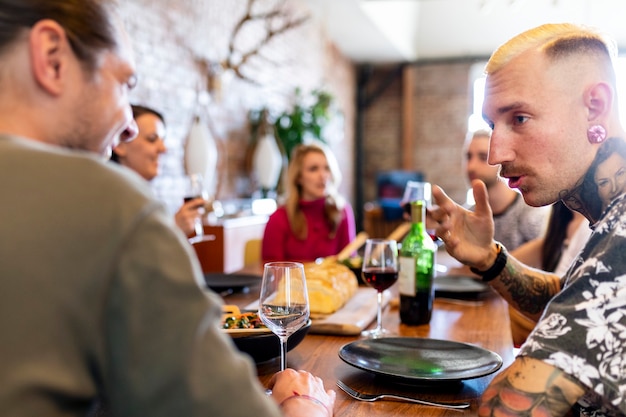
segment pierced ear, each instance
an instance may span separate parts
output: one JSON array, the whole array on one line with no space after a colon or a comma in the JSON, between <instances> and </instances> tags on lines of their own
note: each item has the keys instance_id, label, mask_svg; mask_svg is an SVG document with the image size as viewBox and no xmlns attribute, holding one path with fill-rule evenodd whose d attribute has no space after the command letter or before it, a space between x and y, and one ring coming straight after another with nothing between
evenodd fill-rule
<instances>
[{"instance_id":1,"label":"pierced ear","mask_svg":"<svg viewBox=\"0 0 626 417\"><path fill-rule=\"evenodd\" d=\"M63 89L63 71L65 68L65 61L67 54L71 49L66 37L64 29L56 22L51 20L41 20L32 27L29 36L30 57L31 57L33 75L38 85L50 94L57 95L61 93Z\"/></svg>"},{"instance_id":2,"label":"pierced ear","mask_svg":"<svg viewBox=\"0 0 626 417\"><path fill-rule=\"evenodd\" d=\"M585 104L589 110L588 121L591 122L601 122L607 119L613 105L613 92L609 85L605 83L597 83L587 91L585 95Z\"/></svg>"}]
</instances>

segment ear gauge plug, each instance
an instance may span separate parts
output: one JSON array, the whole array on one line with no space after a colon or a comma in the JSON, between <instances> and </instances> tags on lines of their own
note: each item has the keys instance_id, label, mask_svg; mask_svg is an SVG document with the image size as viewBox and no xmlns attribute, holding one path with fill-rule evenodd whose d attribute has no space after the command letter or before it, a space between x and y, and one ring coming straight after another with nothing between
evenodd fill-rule
<instances>
[{"instance_id":1,"label":"ear gauge plug","mask_svg":"<svg viewBox=\"0 0 626 417\"><path fill-rule=\"evenodd\" d=\"M593 144L597 144L601 143L605 140L607 135L605 128L601 125L593 125L588 128L587 133L587 137L589 142Z\"/></svg>"}]
</instances>

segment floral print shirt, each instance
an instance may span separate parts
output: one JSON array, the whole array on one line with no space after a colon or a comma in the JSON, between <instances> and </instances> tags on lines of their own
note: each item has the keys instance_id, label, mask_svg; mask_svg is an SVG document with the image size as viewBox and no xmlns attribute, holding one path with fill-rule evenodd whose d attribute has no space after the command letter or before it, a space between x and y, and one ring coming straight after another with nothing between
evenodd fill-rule
<instances>
[{"instance_id":1,"label":"floral print shirt","mask_svg":"<svg viewBox=\"0 0 626 417\"><path fill-rule=\"evenodd\" d=\"M601 219L594 226L594 230L583 250L575 259L571 267L562 279L562 291L551 300L539 322L520 351L520 355L539 359L562 370L589 388L588 394L582 398L577 406L585 416L626 416L626 196L622 195L614 200L606 209Z\"/></svg>"}]
</instances>

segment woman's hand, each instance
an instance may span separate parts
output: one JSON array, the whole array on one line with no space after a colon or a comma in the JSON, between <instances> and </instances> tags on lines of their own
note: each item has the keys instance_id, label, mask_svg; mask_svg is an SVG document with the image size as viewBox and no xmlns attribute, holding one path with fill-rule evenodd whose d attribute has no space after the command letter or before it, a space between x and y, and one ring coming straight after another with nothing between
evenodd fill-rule
<instances>
[{"instance_id":1,"label":"woman's hand","mask_svg":"<svg viewBox=\"0 0 626 417\"><path fill-rule=\"evenodd\" d=\"M205 200L201 198L195 198L183 204L175 215L175 221L178 227L188 236L194 234L195 230L195 220L204 213Z\"/></svg>"}]
</instances>

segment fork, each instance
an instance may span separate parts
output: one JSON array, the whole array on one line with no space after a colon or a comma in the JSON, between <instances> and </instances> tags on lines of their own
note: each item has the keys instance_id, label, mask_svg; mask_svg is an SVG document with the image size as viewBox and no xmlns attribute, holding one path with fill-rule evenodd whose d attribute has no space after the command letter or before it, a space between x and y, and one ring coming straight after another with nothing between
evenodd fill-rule
<instances>
[{"instance_id":1,"label":"fork","mask_svg":"<svg viewBox=\"0 0 626 417\"><path fill-rule=\"evenodd\" d=\"M430 406L452 409L464 409L469 407L470 403L445 403L433 402L400 395L390 394L382 394L374 395L361 393L351 388L340 380L336 381L337 386L353 398L362 401L371 402L384 399L393 399L402 401L406 401L423 405Z\"/></svg>"}]
</instances>

